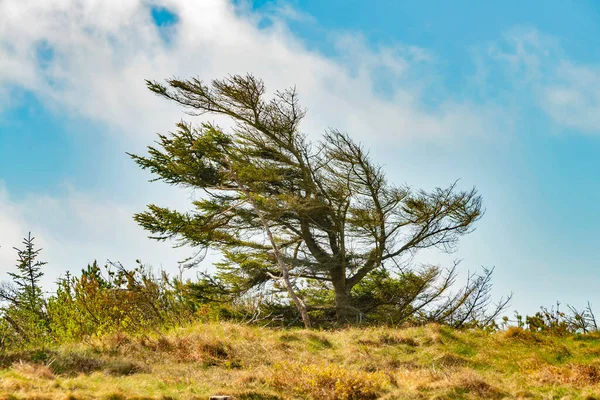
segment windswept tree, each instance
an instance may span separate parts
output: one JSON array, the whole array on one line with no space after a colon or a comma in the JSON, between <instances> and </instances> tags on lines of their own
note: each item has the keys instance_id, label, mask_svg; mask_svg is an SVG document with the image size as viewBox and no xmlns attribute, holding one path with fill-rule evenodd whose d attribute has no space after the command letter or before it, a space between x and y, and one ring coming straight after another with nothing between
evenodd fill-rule
<instances>
[{"instance_id":1,"label":"windswept tree","mask_svg":"<svg viewBox=\"0 0 600 400\"><path fill-rule=\"evenodd\" d=\"M347 135L336 130L325 133L320 141L312 142L299 130L305 111L299 104L295 88L279 92L269 99L262 81L248 74L205 83L198 79L186 80L168 79L165 84L147 80L147 87L158 95L182 105L192 115L217 114L229 117L234 124L225 131L215 124L179 122L174 132L159 135L157 146L149 147L146 156L131 155L138 165L152 172L158 180L196 190L201 194L193 203L193 210L184 212L151 204L146 211L135 215L134 219L156 239L174 238L194 247L219 249L225 260L219 264L220 276L241 292L275 283L287 273L292 286L305 288L317 283L334 292L336 314L340 321L352 321L359 311L351 302L352 289L376 271L388 270L406 256L420 250L434 247L451 252L462 235L469 233L482 214L482 200L475 190L459 191L455 184L428 192L388 182L381 166L371 160L366 150Z\"/></svg>"}]
</instances>

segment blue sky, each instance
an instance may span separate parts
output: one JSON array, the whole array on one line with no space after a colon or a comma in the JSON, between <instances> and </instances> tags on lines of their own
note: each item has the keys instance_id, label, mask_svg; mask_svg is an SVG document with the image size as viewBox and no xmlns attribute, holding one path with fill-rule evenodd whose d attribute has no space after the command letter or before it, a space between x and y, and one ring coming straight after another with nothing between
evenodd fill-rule
<instances>
[{"instance_id":1,"label":"blue sky","mask_svg":"<svg viewBox=\"0 0 600 400\"><path fill-rule=\"evenodd\" d=\"M35 8L10 0L0 4L0 275L12 267L12 249L30 229L38 237L49 265L49 281L68 269L77 270L92 260L120 260L128 264L137 258L171 270L190 251L147 240L144 233L130 218L150 202L185 208L190 194L154 183L127 158L125 151L139 152L186 114L146 92L142 80L175 76L211 79L249 71L263 78L271 91L296 84L309 113L303 129L314 138L330 126L344 130L371 149L373 157L385 165L391 180L429 189L459 180L462 187L476 186L483 196L486 213L475 232L464 238L456 254L426 253L418 260L448 264L455 258L462 258L461 273L495 265L495 295L515 292L512 309L530 312L558 301L581 307L589 300L600 308L600 272L597 259L600 189L600 7L592 1L501 2L443 1L321 1L127 0L96 2L77 0L37 0Z\"/></svg>"}]
</instances>

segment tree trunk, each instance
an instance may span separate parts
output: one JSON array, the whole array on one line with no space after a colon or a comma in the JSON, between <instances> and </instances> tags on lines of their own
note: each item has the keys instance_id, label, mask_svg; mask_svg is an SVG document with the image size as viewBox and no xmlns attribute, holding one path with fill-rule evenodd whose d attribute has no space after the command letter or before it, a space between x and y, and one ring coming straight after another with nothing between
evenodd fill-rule
<instances>
[{"instance_id":1,"label":"tree trunk","mask_svg":"<svg viewBox=\"0 0 600 400\"><path fill-rule=\"evenodd\" d=\"M336 316L339 324L350 324L359 322L357 319L360 313L358 309L350 305L350 289L346 282L345 270L342 268L337 268L332 271L331 277L335 295Z\"/></svg>"},{"instance_id":2,"label":"tree trunk","mask_svg":"<svg viewBox=\"0 0 600 400\"><path fill-rule=\"evenodd\" d=\"M280 251L269 226L257 204L247 189L239 180L235 172L231 171L233 177L237 184L247 197L257 215L258 215L265 230L274 252L277 263L282 274L282 279L285 285L289 295L292 299L301 315L305 328L311 328L311 322L305 305L295 292L295 291L289 277L289 270L282 257Z\"/></svg>"},{"instance_id":3,"label":"tree trunk","mask_svg":"<svg viewBox=\"0 0 600 400\"><path fill-rule=\"evenodd\" d=\"M278 246L275 241L269 226L253 199L249 198L256 212L259 216L273 248L276 259L282 275L282 279L290 296L292 299L301 315L305 328L311 328L311 322L305 305L295 292L295 291L289 277L289 271L281 256Z\"/></svg>"}]
</instances>

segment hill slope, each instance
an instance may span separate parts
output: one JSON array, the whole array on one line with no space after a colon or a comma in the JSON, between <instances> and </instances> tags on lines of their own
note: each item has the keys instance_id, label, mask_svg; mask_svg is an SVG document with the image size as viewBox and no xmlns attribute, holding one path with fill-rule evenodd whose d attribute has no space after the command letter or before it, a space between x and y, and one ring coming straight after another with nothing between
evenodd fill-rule
<instances>
[{"instance_id":1,"label":"hill slope","mask_svg":"<svg viewBox=\"0 0 600 400\"><path fill-rule=\"evenodd\" d=\"M0 399L75 399L205 399L214 394L233 394L238 399L424 399L499 398L600 398L600 361L600 335L557 337L539 335L513 328L507 332L495 333L460 331L434 325L407 329L373 328L364 329L352 328L335 331L273 330L225 323L198 325L161 334L133 337L114 335L92 340L85 344L64 346L59 348L0 355Z\"/></svg>"}]
</instances>

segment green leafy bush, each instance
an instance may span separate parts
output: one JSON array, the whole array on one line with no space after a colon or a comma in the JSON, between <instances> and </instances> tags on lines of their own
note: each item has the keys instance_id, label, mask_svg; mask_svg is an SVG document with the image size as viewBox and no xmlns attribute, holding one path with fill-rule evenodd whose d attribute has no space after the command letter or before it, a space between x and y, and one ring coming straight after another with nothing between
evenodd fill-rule
<instances>
[{"instance_id":1,"label":"green leafy bush","mask_svg":"<svg viewBox=\"0 0 600 400\"><path fill-rule=\"evenodd\" d=\"M136 268L129 270L118 263L111 263L101 269L95 261L77 277L69 275L59 281L56 294L49 299L48 308L53 335L59 341L67 341L78 340L84 337L116 332L139 332L162 327L177 325L190 320L195 309L186 300L182 282L176 279L172 280L164 273L156 277L149 268L139 263Z\"/></svg>"}]
</instances>

